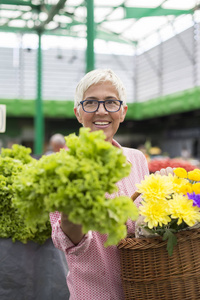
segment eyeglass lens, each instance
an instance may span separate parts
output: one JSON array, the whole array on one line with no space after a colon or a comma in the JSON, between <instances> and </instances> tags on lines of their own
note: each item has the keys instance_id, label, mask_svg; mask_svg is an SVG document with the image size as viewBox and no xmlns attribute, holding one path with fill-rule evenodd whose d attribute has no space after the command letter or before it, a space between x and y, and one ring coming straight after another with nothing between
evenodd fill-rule
<instances>
[{"instance_id":1,"label":"eyeglass lens","mask_svg":"<svg viewBox=\"0 0 200 300\"><path fill-rule=\"evenodd\" d=\"M115 112L119 110L121 106L121 102L118 100L107 100L103 101L93 100L87 100L83 101L83 109L88 112L93 112L97 110L98 110L100 103L103 103L105 107L106 110L110 112Z\"/></svg>"}]
</instances>

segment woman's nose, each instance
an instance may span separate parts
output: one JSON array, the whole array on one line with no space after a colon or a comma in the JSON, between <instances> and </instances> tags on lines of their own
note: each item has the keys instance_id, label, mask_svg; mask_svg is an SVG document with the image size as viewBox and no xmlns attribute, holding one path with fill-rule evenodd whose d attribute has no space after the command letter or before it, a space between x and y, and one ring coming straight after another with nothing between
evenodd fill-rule
<instances>
[{"instance_id":1,"label":"woman's nose","mask_svg":"<svg viewBox=\"0 0 200 300\"><path fill-rule=\"evenodd\" d=\"M107 113L106 114L108 113L105 108L103 103L100 103L99 107L96 113L103 114Z\"/></svg>"}]
</instances>

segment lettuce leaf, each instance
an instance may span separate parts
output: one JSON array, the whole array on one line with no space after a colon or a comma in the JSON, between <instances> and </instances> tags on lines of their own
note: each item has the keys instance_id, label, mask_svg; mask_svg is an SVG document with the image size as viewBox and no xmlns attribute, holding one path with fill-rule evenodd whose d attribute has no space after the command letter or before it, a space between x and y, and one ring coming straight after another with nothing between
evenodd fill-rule
<instances>
[{"instance_id":1,"label":"lettuce leaf","mask_svg":"<svg viewBox=\"0 0 200 300\"><path fill-rule=\"evenodd\" d=\"M13 202L24 217L28 225L38 227L48 220L48 216L49 212L58 211L66 213L73 223L82 224L84 233L93 230L108 235L106 246L118 243L120 239L126 237L126 227L125 223L129 217L134 220L138 217L138 211L135 205L129 197L119 195L116 183L123 178L129 175L131 166L127 161L121 149L115 147L110 143L106 141L103 131L90 132L90 128L81 128L79 132L79 136L72 134L65 138L69 151L64 150L47 156L43 156L37 162L31 163L23 168L22 172L16 178L14 183L15 195ZM108 194L112 194L111 198Z\"/></svg>"},{"instance_id":2,"label":"lettuce leaf","mask_svg":"<svg viewBox=\"0 0 200 300\"><path fill-rule=\"evenodd\" d=\"M15 191L13 185L14 178L17 178L18 174L23 170L24 166L30 162L34 163L35 160L30 156L31 150L22 146L18 145L13 145L12 149L2 149L0 157L0 238L12 238L13 242L17 240L21 241L22 243L26 243L30 240L40 244L45 242L45 240L51 236L51 228L49 220L43 224L39 227L27 226L24 221L24 217L22 216L17 208L13 206L13 198Z\"/></svg>"}]
</instances>

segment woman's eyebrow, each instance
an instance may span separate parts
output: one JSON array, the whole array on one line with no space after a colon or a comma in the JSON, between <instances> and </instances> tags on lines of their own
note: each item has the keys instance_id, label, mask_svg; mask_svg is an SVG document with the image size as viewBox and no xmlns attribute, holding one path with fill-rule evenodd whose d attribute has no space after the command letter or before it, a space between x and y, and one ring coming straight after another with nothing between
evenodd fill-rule
<instances>
[{"instance_id":1,"label":"woman's eyebrow","mask_svg":"<svg viewBox=\"0 0 200 300\"><path fill-rule=\"evenodd\" d=\"M84 99L85 100L100 100L100 98L94 96L90 96ZM107 100L108 100L112 99L117 100L118 98L114 96L106 96L106 97L102 99Z\"/></svg>"},{"instance_id":2,"label":"woman's eyebrow","mask_svg":"<svg viewBox=\"0 0 200 300\"><path fill-rule=\"evenodd\" d=\"M106 100L109 99L107 100L112 99L116 99L114 100L119 99L117 97L113 96L109 96L105 98Z\"/></svg>"}]
</instances>

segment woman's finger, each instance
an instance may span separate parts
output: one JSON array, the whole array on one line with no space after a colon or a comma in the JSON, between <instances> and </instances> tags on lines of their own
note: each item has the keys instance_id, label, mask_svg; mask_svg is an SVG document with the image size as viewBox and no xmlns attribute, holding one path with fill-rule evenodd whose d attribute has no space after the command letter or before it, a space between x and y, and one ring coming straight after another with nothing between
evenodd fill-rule
<instances>
[{"instance_id":1,"label":"woman's finger","mask_svg":"<svg viewBox=\"0 0 200 300\"><path fill-rule=\"evenodd\" d=\"M164 175L168 176L170 174L174 175L173 168L169 167L165 168L166 169L162 168L161 170L155 172L155 174L159 174L163 176Z\"/></svg>"}]
</instances>

